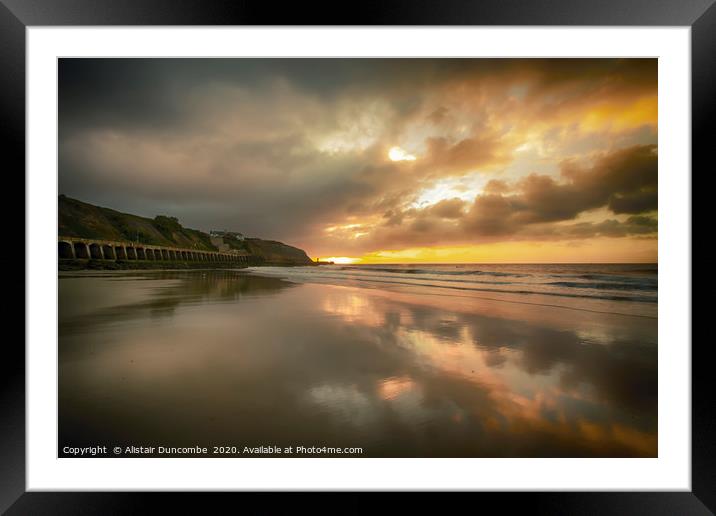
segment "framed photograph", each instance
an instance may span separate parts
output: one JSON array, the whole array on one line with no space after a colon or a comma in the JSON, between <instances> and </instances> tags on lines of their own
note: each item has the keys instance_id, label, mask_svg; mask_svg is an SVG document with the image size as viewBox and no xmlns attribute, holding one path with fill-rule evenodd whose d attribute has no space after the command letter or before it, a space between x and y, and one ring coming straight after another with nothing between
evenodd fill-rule
<instances>
[{"instance_id":1,"label":"framed photograph","mask_svg":"<svg viewBox=\"0 0 716 516\"><path fill-rule=\"evenodd\" d=\"M0 8L3 132L13 170L25 170L25 347L15 345L4 365L1 509L9 514L74 514L167 507L153 492L194 491L182 510L207 509L209 492L302 491L466 491L498 497L504 506L552 513L641 512L708 514L716 508L712 406L705 353L692 345L692 173L713 139L716 10L710 2L545 2L385 2L345 17L320 2L279 10L256 3L167 2L3 1ZM8 234L8 251L19 247Z\"/></svg>"}]
</instances>

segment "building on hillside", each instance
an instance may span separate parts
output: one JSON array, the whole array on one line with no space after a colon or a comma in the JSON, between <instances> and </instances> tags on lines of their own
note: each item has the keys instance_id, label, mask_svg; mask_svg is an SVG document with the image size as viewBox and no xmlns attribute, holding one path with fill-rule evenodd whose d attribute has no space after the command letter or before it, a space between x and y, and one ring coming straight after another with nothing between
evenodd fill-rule
<instances>
[{"instance_id":1,"label":"building on hillside","mask_svg":"<svg viewBox=\"0 0 716 516\"><path fill-rule=\"evenodd\" d=\"M241 233L237 232L232 232L224 230L210 230L210 237L223 238L229 238L241 241L245 240L245 236Z\"/></svg>"},{"instance_id":2,"label":"building on hillside","mask_svg":"<svg viewBox=\"0 0 716 516\"><path fill-rule=\"evenodd\" d=\"M210 236L211 243L220 251L227 251L231 248L230 247L229 245L225 243L223 235L222 237L212 236L214 235Z\"/></svg>"}]
</instances>

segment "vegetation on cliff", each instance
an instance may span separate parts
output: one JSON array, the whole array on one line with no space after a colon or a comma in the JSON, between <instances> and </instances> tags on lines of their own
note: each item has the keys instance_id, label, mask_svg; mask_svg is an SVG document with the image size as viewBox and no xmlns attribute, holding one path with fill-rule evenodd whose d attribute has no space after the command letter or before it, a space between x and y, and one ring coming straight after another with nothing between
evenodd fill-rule
<instances>
[{"instance_id":1,"label":"vegetation on cliff","mask_svg":"<svg viewBox=\"0 0 716 516\"><path fill-rule=\"evenodd\" d=\"M280 242L260 239L256 238L248 238L244 240L247 250L251 255L261 257L264 263L276 265L285 265L304 264L309 265L314 264L302 249L286 245Z\"/></svg>"},{"instance_id":2,"label":"vegetation on cliff","mask_svg":"<svg viewBox=\"0 0 716 516\"><path fill-rule=\"evenodd\" d=\"M134 242L144 244L197 249L202 250L218 250L211 242L209 234L193 229L183 227L176 217L160 215L152 219L97 206L61 195L58 201L58 234L63 236ZM228 238L224 241L233 249L245 251L258 258L264 264L289 265L307 265L313 263L303 250L279 242L250 238L240 241Z\"/></svg>"}]
</instances>

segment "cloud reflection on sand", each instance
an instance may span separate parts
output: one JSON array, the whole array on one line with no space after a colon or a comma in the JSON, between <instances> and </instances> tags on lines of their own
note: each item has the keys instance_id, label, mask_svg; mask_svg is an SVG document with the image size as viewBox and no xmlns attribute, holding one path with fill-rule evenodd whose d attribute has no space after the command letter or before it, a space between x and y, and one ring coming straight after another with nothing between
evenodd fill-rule
<instances>
[{"instance_id":1,"label":"cloud reflection on sand","mask_svg":"<svg viewBox=\"0 0 716 516\"><path fill-rule=\"evenodd\" d=\"M474 417L487 432L518 435L529 441L529 435L546 434L557 440L570 439L588 447L623 446L637 454L652 455L656 449L655 419L656 385L656 349L654 343L641 341L652 324L648 321L631 322L632 335L621 337L624 326L614 326L611 334L606 324L609 319L622 319L607 315L592 315L593 328L571 330L466 312L452 312L436 309L433 302L412 299L412 305L402 294L365 292L360 296L351 288L346 294L337 298L345 304L339 305L329 296L323 305L331 315L343 315L346 321L372 328L389 328L393 344L411 352L414 364L420 372L421 381L410 380L411 384L432 385L436 376L446 376L454 381L442 383L463 391L468 388L460 383L474 384L473 399L452 394L451 399L462 401L451 419L458 423ZM433 403L444 402L448 393L436 387ZM518 307L521 312L535 310L530 307ZM421 407L430 406L428 399Z\"/></svg>"},{"instance_id":2,"label":"cloud reflection on sand","mask_svg":"<svg viewBox=\"0 0 716 516\"><path fill-rule=\"evenodd\" d=\"M180 273L113 281L105 278L61 279L61 299L70 299L74 287L91 288L107 301L98 310L60 312L60 436L75 442L105 437L176 442L239 441L246 444L277 443L365 447L367 456L656 456L656 323L651 319L569 311L556 308L459 299L329 285L288 284L277 279L209 271L203 275ZM127 303L130 294L149 285L141 300ZM121 304L111 305L114 295Z\"/></svg>"}]
</instances>

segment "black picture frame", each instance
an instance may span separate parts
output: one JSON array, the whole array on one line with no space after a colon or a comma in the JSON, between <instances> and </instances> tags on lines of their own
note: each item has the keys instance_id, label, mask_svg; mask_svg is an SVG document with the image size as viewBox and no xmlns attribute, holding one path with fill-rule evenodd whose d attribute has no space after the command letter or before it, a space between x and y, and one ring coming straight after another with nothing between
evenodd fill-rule
<instances>
[{"instance_id":1,"label":"black picture frame","mask_svg":"<svg viewBox=\"0 0 716 516\"><path fill-rule=\"evenodd\" d=\"M25 29L31 26L78 25L337 25L457 25L686 26L691 27L692 117L692 168L706 169L708 154L715 139L716 29L716 0L440 0L365 0L350 5L338 2L286 2L210 0L0 0L0 129L6 182L15 179L16 185L7 185L6 198L23 199L21 207L3 203L7 221L15 221L24 206L25 174ZM161 508L166 512L170 495L183 512L210 512L213 504L224 504L237 493L77 493L25 492L25 353L23 343L7 331L1 363L0 420L0 510L12 514L126 514ZM716 512L716 445L713 389L710 383L711 365L707 357L709 340L692 347L692 492L578 492L478 493L479 501L499 502L501 511L521 508L554 514L606 514L617 513L666 514L708 514ZM9 236L13 253L0 253L6 271L17 270L21 248L17 234ZM19 321L26 304L6 294L2 309L9 321ZM12 275L17 291L21 291L19 274ZM368 510L367 502L346 505ZM698 245L707 244L694 241L691 256ZM687 180L689 171L679 171ZM33 271L25 269L25 278ZM337 509L330 503L327 510Z\"/></svg>"}]
</instances>

